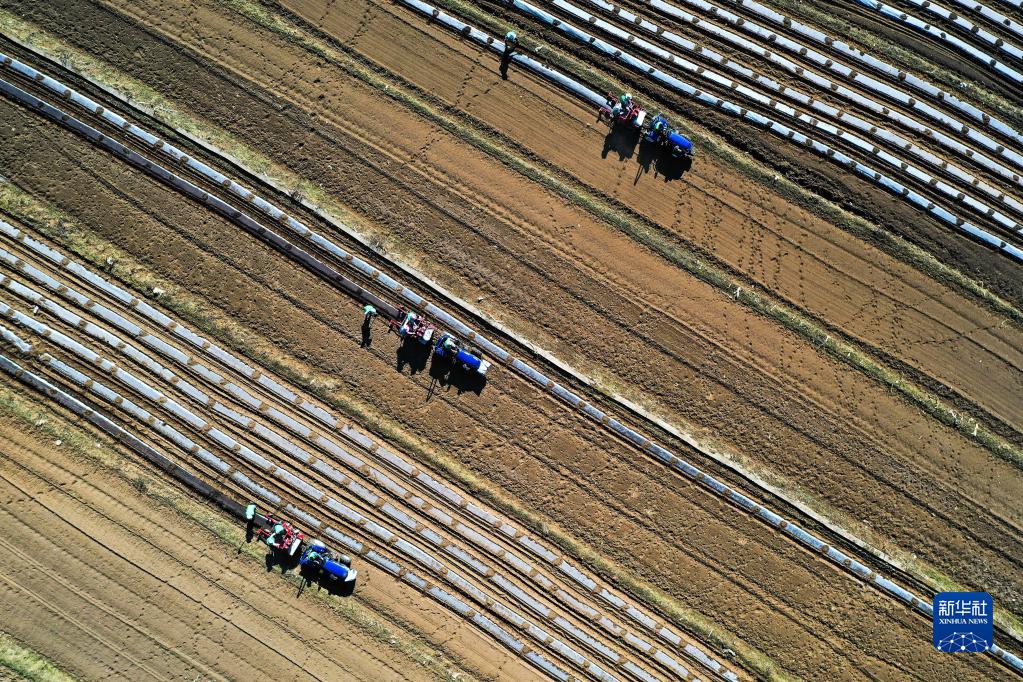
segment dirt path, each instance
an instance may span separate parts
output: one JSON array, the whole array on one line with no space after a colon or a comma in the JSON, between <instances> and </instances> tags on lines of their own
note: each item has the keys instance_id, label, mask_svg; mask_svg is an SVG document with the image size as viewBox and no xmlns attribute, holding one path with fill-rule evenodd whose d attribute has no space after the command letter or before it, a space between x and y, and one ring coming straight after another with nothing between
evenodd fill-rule
<instances>
[{"instance_id":1,"label":"dirt path","mask_svg":"<svg viewBox=\"0 0 1023 682\"><path fill-rule=\"evenodd\" d=\"M238 558L232 548L166 507L161 509L122 480L4 422L0 426L0 445L6 453L0 471L0 497L4 498L0 604L25 616L4 624L13 635L85 680L106 677L138 679L237 679L250 676L269 676L275 679L336 679L337 675L408 680L433 679L427 670L417 668L387 645L349 628L319 602L294 599L293 587L262 571L249 557Z\"/></svg>"},{"instance_id":2,"label":"dirt path","mask_svg":"<svg viewBox=\"0 0 1023 682\"><path fill-rule=\"evenodd\" d=\"M665 480L663 469L624 452L609 451L588 440L591 428L511 379L489 388L481 397L442 394L423 404L424 381L398 377L390 370L392 349L374 346L370 354L358 350L354 328L333 292L277 256L162 189L126 173L123 167L79 142L25 120L29 128L26 138L11 138L4 146L13 161L26 152L19 140L32 141L32 157L45 160L45 170L24 157L16 164L17 180L40 190L155 268L220 306L286 353L306 361L318 372L394 417L398 424L452 453L581 538L711 618L735 613L733 627L744 639L782 657L786 667L816 678L823 670L880 671L891 676L939 674L937 669L959 661L935 658L926 639L926 627L898 605L856 587L847 578L824 571L812 556L779 542L776 535L709 501L682 480ZM882 612L884 625L868 634L851 627L850 609L866 622ZM98 188L88 195L62 189L85 184ZM809 650L823 652L813 662L792 653ZM36 173L64 177L67 184L55 185ZM161 206L159 218L148 213L146 206ZM269 320L264 313L271 305L276 312ZM290 305L279 305L284 294Z\"/></svg>"},{"instance_id":3,"label":"dirt path","mask_svg":"<svg viewBox=\"0 0 1023 682\"><path fill-rule=\"evenodd\" d=\"M832 363L822 363L797 340L781 335L764 321L723 304L714 292L685 278L612 233L602 232L583 214L573 212L465 148L444 133L395 112L371 92L307 63L283 45L275 59L257 59L247 45L272 43L273 36L247 37L242 28L212 14L206 23L237 39L222 43L240 51L236 58L229 51L220 58L253 76L267 67L266 79L283 92L294 82L341 96L322 107L296 90L296 101L316 109L349 137L329 146L322 136L301 135L302 152L289 155L285 144L275 157L299 159L303 167L316 168L316 159L376 162L360 174L323 170L322 179L358 207L391 224L406 226L399 234L420 252L434 254L450 267L435 270L442 281L461 281L466 293L477 287L504 304L505 316L528 320L535 308L533 297L508 297L540 288L557 303L539 330L557 351L578 359L578 335L565 336L565 329L602 329L603 337L588 338L589 359L616 357L617 372L651 390L688 421L699 425L712 424L726 442L754 450L787 476L800 480L828 503L860 519L964 581L1014 590L1002 577L1015 572L1009 552L1002 572L988 569L979 577L976 563L961 561L973 545L965 541L961 551L947 552L947 543L964 531L954 508L963 491L937 497L932 487L947 485L944 472L955 466L975 482L965 502L980 509L1000 508L1004 523L994 519L985 546L997 556L1001 551L993 537L1019 524L1017 476L952 434L935 433L933 422ZM399 182L416 193L396 208L380 204L381 189ZM395 152L393 130L409 131L409 138L429 140L428 150ZM355 129L330 112L342 101L352 102L351 112L369 112ZM276 150L290 129L276 126L271 140L252 123L244 132ZM557 252L564 262L549 259L553 243L567 239L572 249ZM652 307L641 312L627 302L645 296ZM224 88L224 81L196 82L195 87ZM632 357L620 350L634 347L640 339L642 352ZM686 346L679 346L678 324L686 330ZM429 213L418 200L425 197L436 203ZM244 110L258 112L261 103L249 100ZM906 323L901 308L891 323ZM409 157L431 161L408 166ZM478 178L503 178L482 186ZM911 508L903 501L906 494L913 496ZM935 512L945 526L934 527ZM893 469L892 453L902 458ZM900 279L889 275L893 287Z\"/></svg>"}]
</instances>

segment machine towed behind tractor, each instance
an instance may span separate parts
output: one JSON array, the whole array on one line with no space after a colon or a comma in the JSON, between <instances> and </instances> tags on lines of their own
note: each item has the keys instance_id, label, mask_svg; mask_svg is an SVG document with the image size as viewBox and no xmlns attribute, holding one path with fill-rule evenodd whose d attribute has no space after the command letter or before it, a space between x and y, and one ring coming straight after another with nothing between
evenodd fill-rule
<instances>
[{"instance_id":1,"label":"machine towed behind tractor","mask_svg":"<svg viewBox=\"0 0 1023 682\"><path fill-rule=\"evenodd\" d=\"M249 504L244 512L251 531L250 537L266 545L270 550L268 567L276 563L287 569L297 565L308 583L315 582L332 593L342 592L353 589L358 571L351 568L351 558L346 555L338 555L330 551L322 541L312 540L307 543L305 534L286 521L273 516L257 514L256 504Z\"/></svg>"},{"instance_id":2,"label":"machine towed behind tractor","mask_svg":"<svg viewBox=\"0 0 1023 682\"><path fill-rule=\"evenodd\" d=\"M648 122L646 112L627 92L616 99L612 93L608 93L605 102L598 111L598 121L607 121L611 134L620 133L644 134L643 140L647 143L656 145L673 159L692 159L695 153L691 141L672 128L664 114L660 113Z\"/></svg>"},{"instance_id":3,"label":"machine towed behind tractor","mask_svg":"<svg viewBox=\"0 0 1023 682\"><path fill-rule=\"evenodd\" d=\"M598 111L598 120L607 120L609 128L612 132L620 131L641 131L644 125L647 113L627 93L615 98L612 93L608 93L605 102Z\"/></svg>"},{"instance_id":4,"label":"machine towed behind tractor","mask_svg":"<svg viewBox=\"0 0 1023 682\"><path fill-rule=\"evenodd\" d=\"M414 312L399 308L399 316L390 322L390 328L398 334L404 340L414 341L427 346L432 340L435 329L434 325L425 321L421 316Z\"/></svg>"}]
</instances>

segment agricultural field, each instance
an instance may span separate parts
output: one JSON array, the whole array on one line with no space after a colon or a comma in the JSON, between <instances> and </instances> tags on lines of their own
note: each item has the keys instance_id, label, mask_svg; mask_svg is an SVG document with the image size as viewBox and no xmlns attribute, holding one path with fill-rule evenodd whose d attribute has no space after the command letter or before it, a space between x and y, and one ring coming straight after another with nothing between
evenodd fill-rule
<instances>
[{"instance_id":1,"label":"agricultural field","mask_svg":"<svg viewBox=\"0 0 1023 682\"><path fill-rule=\"evenodd\" d=\"M1018 1L568 0L0 0L0 602L12 616L0 621L0 679L737 680L1011 680L1023 674L1023 12ZM939 592L989 592L994 602L994 644L981 653L945 653L932 644L932 617ZM335 563L307 563L317 538L334 552Z\"/></svg>"}]
</instances>

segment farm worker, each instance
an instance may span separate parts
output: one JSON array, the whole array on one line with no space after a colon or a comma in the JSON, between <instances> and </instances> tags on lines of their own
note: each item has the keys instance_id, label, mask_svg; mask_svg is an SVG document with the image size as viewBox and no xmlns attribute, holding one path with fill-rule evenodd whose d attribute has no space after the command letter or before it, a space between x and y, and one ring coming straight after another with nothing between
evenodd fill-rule
<instances>
[{"instance_id":1,"label":"farm worker","mask_svg":"<svg viewBox=\"0 0 1023 682\"><path fill-rule=\"evenodd\" d=\"M620 103L623 109L627 109L631 108L632 102L632 96L628 93L623 93L620 98Z\"/></svg>"},{"instance_id":2,"label":"farm worker","mask_svg":"<svg viewBox=\"0 0 1023 682\"><path fill-rule=\"evenodd\" d=\"M319 567L324 563L326 557L324 556L318 548L311 548L309 551L307 562L312 565Z\"/></svg>"},{"instance_id":3,"label":"farm worker","mask_svg":"<svg viewBox=\"0 0 1023 682\"><path fill-rule=\"evenodd\" d=\"M658 117L655 121L653 127L656 134L656 139L661 140L667 136L667 124L662 118Z\"/></svg>"},{"instance_id":4,"label":"farm worker","mask_svg":"<svg viewBox=\"0 0 1023 682\"><path fill-rule=\"evenodd\" d=\"M276 524L273 528L273 532L267 537L266 544L271 547L275 547L279 546L278 536L283 534L285 530L283 524Z\"/></svg>"},{"instance_id":5,"label":"farm worker","mask_svg":"<svg viewBox=\"0 0 1023 682\"><path fill-rule=\"evenodd\" d=\"M500 72L502 79L507 80L507 75L512 55L518 47L518 43L517 34L513 31L509 31L505 37L505 44L503 52L501 56L500 65Z\"/></svg>"},{"instance_id":6,"label":"farm worker","mask_svg":"<svg viewBox=\"0 0 1023 682\"><path fill-rule=\"evenodd\" d=\"M371 322L373 317L377 315L377 311L373 305L366 305L364 308L364 320L361 329L362 336L360 344L360 347L366 348L370 346L372 341L371 334Z\"/></svg>"},{"instance_id":7,"label":"farm worker","mask_svg":"<svg viewBox=\"0 0 1023 682\"><path fill-rule=\"evenodd\" d=\"M444 347L446 351L453 353L457 353L458 345L451 337L447 337L444 342Z\"/></svg>"}]
</instances>

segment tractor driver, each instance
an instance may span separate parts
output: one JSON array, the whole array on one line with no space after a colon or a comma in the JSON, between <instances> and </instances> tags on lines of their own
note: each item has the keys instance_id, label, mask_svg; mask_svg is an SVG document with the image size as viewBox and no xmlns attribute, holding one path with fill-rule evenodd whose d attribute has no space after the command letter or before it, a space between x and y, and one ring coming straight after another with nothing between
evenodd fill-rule
<instances>
[{"instance_id":1,"label":"tractor driver","mask_svg":"<svg viewBox=\"0 0 1023 682\"><path fill-rule=\"evenodd\" d=\"M655 139L662 141L668 136L668 127L666 121L659 116L653 123L653 129L655 133Z\"/></svg>"}]
</instances>

